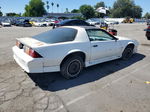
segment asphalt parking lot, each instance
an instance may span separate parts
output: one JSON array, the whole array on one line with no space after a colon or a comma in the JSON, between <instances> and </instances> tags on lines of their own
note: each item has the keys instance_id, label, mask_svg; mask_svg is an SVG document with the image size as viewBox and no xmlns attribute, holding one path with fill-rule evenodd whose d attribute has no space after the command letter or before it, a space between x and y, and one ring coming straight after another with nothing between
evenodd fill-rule
<instances>
[{"instance_id":1,"label":"asphalt parking lot","mask_svg":"<svg viewBox=\"0 0 150 112\"><path fill-rule=\"evenodd\" d=\"M134 55L131 59L127 61L119 60L112 61L100 64L84 69L80 77L70 80L65 79L58 73L32 74L28 74L24 73L18 65L14 61L12 56L12 52L11 48L15 43L15 38L25 37L34 35L51 29L51 27L34 27L30 28L16 27L10 27L0 28L0 112L150 112L150 47L150 41L146 40L145 33L143 29L147 27L146 24L139 24L124 24L116 25L115 27L118 31L118 35L127 37L138 40L140 44L139 47L138 53Z\"/></svg>"}]
</instances>

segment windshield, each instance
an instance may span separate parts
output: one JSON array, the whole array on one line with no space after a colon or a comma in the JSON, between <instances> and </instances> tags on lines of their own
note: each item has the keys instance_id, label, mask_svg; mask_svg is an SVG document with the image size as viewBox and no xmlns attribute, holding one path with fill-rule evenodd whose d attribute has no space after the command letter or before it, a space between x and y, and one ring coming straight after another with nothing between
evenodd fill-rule
<instances>
[{"instance_id":1,"label":"windshield","mask_svg":"<svg viewBox=\"0 0 150 112\"><path fill-rule=\"evenodd\" d=\"M3 22L10 22L10 20L8 19L4 19Z\"/></svg>"},{"instance_id":2,"label":"windshield","mask_svg":"<svg viewBox=\"0 0 150 112\"><path fill-rule=\"evenodd\" d=\"M72 28L58 28L51 30L38 35L32 37L40 41L47 43L57 43L64 42L73 41L77 33L77 30Z\"/></svg>"}]
</instances>

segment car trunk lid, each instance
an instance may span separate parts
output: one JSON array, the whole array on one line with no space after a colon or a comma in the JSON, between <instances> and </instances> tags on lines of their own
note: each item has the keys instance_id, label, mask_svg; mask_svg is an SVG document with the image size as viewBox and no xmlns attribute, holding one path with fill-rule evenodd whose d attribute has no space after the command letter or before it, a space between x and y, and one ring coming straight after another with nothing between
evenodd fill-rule
<instances>
[{"instance_id":1,"label":"car trunk lid","mask_svg":"<svg viewBox=\"0 0 150 112\"><path fill-rule=\"evenodd\" d=\"M35 39L26 37L27 38L21 38L16 40L16 46L20 49L22 49L25 53L34 58L42 58L42 56L43 55L39 54L38 50L37 52L38 48L46 44L42 42Z\"/></svg>"},{"instance_id":2,"label":"car trunk lid","mask_svg":"<svg viewBox=\"0 0 150 112\"><path fill-rule=\"evenodd\" d=\"M17 38L17 41L21 42L22 44L28 46L32 48L35 48L40 47L45 45L47 44L36 39L28 37L24 37L26 38Z\"/></svg>"}]
</instances>

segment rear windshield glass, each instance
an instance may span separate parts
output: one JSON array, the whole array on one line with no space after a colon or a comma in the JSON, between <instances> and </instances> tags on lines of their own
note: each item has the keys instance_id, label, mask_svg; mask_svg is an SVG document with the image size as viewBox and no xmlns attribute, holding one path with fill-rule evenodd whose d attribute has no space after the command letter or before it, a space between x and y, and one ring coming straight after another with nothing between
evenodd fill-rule
<instances>
[{"instance_id":1,"label":"rear windshield glass","mask_svg":"<svg viewBox=\"0 0 150 112\"><path fill-rule=\"evenodd\" d=\"M77 30L72 28L58 28L51 30L40 34L32 37L40 41L47 43L57 43L64 42L73 41L74 40L77 33Z\"/></svg>"},{"instance_id":2,"label":"rear windshield glass","mask_svg":"<svg viewBox=\"0 0 150 112\"><path fill-rule=\"evenodd\" d=\"M64 20L60 22L57 24L62 24L60 25L67 24L65 23L72 21L70 20Z\"/></svg>"}]
</instances>

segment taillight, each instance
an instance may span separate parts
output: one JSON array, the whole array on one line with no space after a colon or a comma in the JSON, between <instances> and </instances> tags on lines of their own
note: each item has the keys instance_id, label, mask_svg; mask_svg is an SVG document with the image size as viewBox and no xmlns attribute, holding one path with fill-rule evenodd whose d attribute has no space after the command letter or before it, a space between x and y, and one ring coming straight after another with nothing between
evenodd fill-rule
<instances>
[{"instance_id":1,"label":"taillight","mask_svg":"<svg viewBox=\"0 0 150 112\"><path fill-rule=\"evenodd\" d=\"M19 47L20 42L17 40L16 41L16 46Z\"/></svg>"},{"instance_id":2,"label":"taillight","mask_svg":"<svg viewBox=\"0 0 150 112\"><path fill-rule=\"evenodd\" d=\"M16 46L21 49L23 49L23 47L24 45L20 42L17 40L16 41Z\"/></svg>"},{"instance_id":3,"label":"taillight","mask_svg":"<svg viewBox=\"0 0 150 112\"><path fill-rule=\"evenodd\" d=\"M34 50L32 48L26 47L25 47L24 51L25 49L25 53L34 58L42 58L42 56Z\"/></svg>"}]
</instances>

